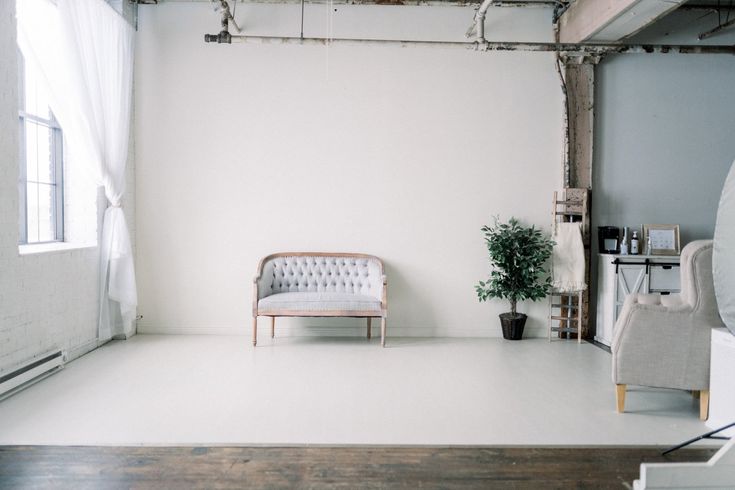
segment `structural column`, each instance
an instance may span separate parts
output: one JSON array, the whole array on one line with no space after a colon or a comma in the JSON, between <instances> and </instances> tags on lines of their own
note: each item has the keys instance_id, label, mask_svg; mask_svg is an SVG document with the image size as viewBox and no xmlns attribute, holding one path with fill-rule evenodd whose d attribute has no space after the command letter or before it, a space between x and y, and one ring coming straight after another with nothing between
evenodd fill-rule
<instances>
[{"instance_id":1,"label":"structural column","mask_svg":"<svg viewBox=\"0 0 735 490\"><path fill-rule=\"evenodd\" d=\"M599 61L599 57L584 56L564 56L562 60L566 85L569 128L568 175L565 175L565 187L592 189L592 173L594 129L594 74L595 66Z\"/></svg>"},{"instance_id":2,"label":"structural column","mask_svg":"<svg viewBox=\"0 0 735 490\"><path fill-rule=\"evenodd\" d=\"M594 69L600 58L596 56L561 56L560 61L563 68L564 90L566 108L565 143L563 168L564 174L564 183L568 198L582 200L582 196L575 197L574 193L587 192L587 207L591 201L594 141ZM586 223L583 223L585 253L587 290L583 293L582 304L582 337L590 338L589 330L590 322L589 314L590 292L591 239L590 208L584 214Z\"/></svg>"}]
</instances>

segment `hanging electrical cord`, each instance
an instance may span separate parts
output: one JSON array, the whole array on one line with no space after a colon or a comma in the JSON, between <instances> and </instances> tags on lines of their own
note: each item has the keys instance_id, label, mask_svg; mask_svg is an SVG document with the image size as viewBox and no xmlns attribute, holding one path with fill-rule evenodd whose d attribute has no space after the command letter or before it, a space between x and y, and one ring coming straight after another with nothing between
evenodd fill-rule
<instances>
[{"instance_id":1,"label":"hanging electrical cord","mask_svg":"<svg viewBox=\"0 0 735 490\"><path fill-rule=\"evenodd\" d=\"M326 14L326 31L327 31L325 36L326 54L325 76L327 81L329 80L330 47L333 39L333 5L332 0L327 0L325 3L327 11Z\"/></svg>"},{"instance_id":2,"label":"hanging electrical cord","mask_svg":"<svg viewBox=\"0 0 735 490\"><path fill-rule=\"evenodd\" d=\"M333 0L328 0L328 39L330 44L333 38Z\"/></svg>"}]
</instances>

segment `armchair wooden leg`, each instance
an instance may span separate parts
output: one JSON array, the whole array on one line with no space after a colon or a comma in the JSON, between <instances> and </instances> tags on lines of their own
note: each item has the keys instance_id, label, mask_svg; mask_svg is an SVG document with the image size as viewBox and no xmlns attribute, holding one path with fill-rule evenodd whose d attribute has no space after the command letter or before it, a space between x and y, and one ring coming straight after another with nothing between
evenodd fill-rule
<instances>
[{"instance_id":1,"label":"armchair wooden leg","mask_svg":"<svg viewBox=\"0 0 735 490\"><path fill-rule=\"evenodd\" d=\"M252 340L253 346L256 346L257 342L257 316L253 316L253 325L252 332L253 336Z\"/></svg>"},{"instance_id":2,"label":"armchair wooden leg","mask_svg":"<svg viewBox=\"0 0 735 490\"><path fill-rule=\"evenodd\" d=\"M708 416L709 402L709 390L700 390L699 394L700 402L700 420L707 420Z\"/></svg>"},{"instance_id":3,"label":"armchair wooden leg","mask_svg":"<svg viewBox=\"0 0 735 490\"><path fill-rule=\"evenodd\" d=\"M372 318L371 317L367 317L367 338L368 340L371 339L371 322Z\"/></svg>"},{"instance_id":4,"label":"armchair wooden leg","mask_svg":"<svg viewBox=\"0 0 735 490\"><path fill-rule=\"evenodd\" d=\"M381 347L385 347L386 326L386 318L382 316L381 321Z\"/></svg>"},{"instance_id":5,"label":"armchair wooden leg","mask_svg":"<svg viewBox=\"0 0 735 490\"><path fill-rule=\"evenodd\" d=\"M275 334L275 316L272 316L271 319L271 338L274 338Z\"/></svg>"},{"instance_id":6,"label":"armchair wooden leg","mask_svg":"<svg viewBox=\"0 0 735 490\"><path fill-rule=\"evenodd\" d=\"M626 386L625 384L616 384L616 407L618 413L623 413L625 404Z\"/></svg>"}]
</instances>

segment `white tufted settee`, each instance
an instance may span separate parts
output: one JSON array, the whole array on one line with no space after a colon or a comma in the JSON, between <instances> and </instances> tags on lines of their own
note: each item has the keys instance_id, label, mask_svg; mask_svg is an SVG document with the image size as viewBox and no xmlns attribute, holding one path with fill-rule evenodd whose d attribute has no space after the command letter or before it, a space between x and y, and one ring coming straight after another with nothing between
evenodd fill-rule
<instances>
[{"instance_id":1,"label":"white tufted settee","mask_svg":"<svg viewBox=\"0 0 735 490\"><path fill-rule=\"evenodd\" d=\"M257 345L257 317L262 316L271 317L271 338L275 333L275 317L283 316L302 317L358 317L367 318L367 338L371 338L371 318L381 317L381 346L385 345L387 307L386 300L387 281L381 260L374 256L362 254L313 253L297 252L272 254L261 260L254 280L253 295L253 345Z\"/></svg>"}]
</instances>

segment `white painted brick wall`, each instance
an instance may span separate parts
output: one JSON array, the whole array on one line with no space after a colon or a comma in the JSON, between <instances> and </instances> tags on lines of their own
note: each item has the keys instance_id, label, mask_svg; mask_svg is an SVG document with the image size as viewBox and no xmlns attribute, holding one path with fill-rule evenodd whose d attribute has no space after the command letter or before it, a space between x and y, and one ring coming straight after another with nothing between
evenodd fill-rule
<instances>
[{"instance_id":1,"label":"white painted brick wall","mask_svg":"<svg viewBox=\"0 0 735 490\"><path fill-rule=\"evenodd\" d=\"M20 256L18 246L18 121L15 1L0 1L0 375L37 356L55 348L66 349L72 358L82 354L95 345L98 309L98 293L97 289L99 252L97 247ZM129 194L125 197L126 213L131 230L135 230L133 201L134 171L131 158L127 182ZM79 223L68 223L76 233L75 241L85 235L78 227ZM89 205L71 202L72 207L90 210ZM76 181L79 177L73 173L69 176Z\"/></svg>"}]
</instances>

